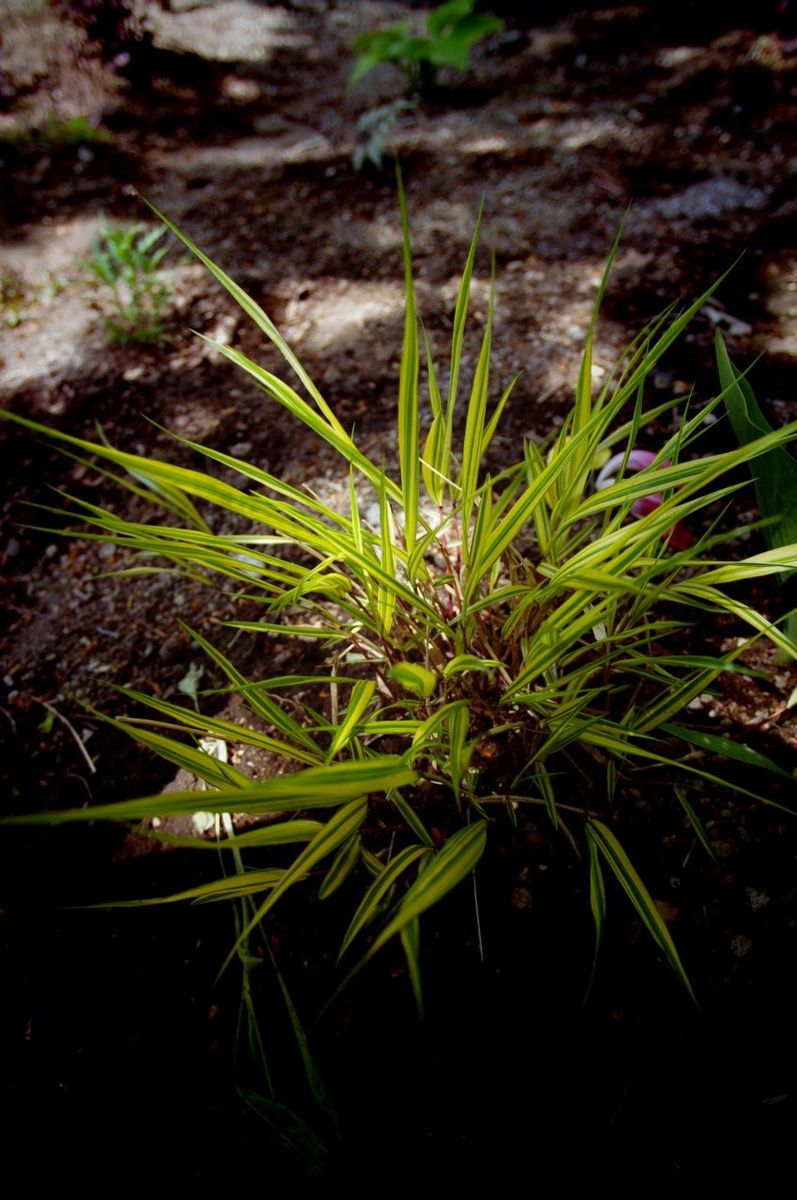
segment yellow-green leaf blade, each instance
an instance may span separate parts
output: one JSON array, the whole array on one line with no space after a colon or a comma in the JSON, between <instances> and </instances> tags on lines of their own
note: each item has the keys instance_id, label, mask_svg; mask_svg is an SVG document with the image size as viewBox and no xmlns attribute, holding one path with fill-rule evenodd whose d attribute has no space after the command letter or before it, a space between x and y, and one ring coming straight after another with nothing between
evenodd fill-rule
<instances>
[{"instance_id":1,"label":"yellow-green leaf blade","mask_svg":"<svg viewBox=\"0 0 797 1200\"><path fill-rule=\"evenodd\" d=\"M370 793L381 793L416 783L419 777L418 772L406 766L400 755L387 755L309 768L287 775L271 777L249 786L201 793L194 791L157 794L132 800L84 808L38 813L27 816L0 818L0 824L58 824L100 819L118 821L128 821L195 811L223 812L234 811L262 814L334 807Z\"/></svg>"},{"instance_id":2,"label":"yellow-green leaf blade","mask_svg":"<svg viewBox=\"0 0 797 1200\"><path fill-rule=\"evenodd\" d=\"M414 845L406 847L394 857L374 880L359 905L344 936L338 958L342 957L354 939L376 916L383 902L404 873L422 856L431 852L427 847Z\"/></svg>"},{"instance_id":3,"label":"yellow-green leaf blade","mask_svg":"<svg viewBox=\"0 0 797 1200\"><path fill-rule=\"evenodd\" d=\"M694 992L667 927L656 905L616 837L602 822L594 818L586 824L587 837L593 841L654 940L692 1000L696 1003Z\"/></svg>"},{"instance_id":4,"label":"yellow-green leaf blade","mask_svg":"<svg viewBox=\"0 0 797 1200\"><path fill-rule=\"evenodd\" d=\"M412 554L417 534L420 480L419 437L419 399L418 395L419 351L412 268L412 254L406 200L399 171L398 180L402 232L405 286L405 324L400 369L398 408L398 440L402 499L404 510L404 534L407 553Z\"/></svg>"},{"instance_id":5,"label":"yellow-green leaf blade","mask_svg":"<svg viewBox=\"0 0 797 1200\"><path fill-rule=\"evenodd\" d=\"M474 869L482 857L486 842L487 822L481 820L464 827L448 839L429 862L406 894L396 914L376 939L366 957L370 957L392 937L408 924L441 900Z\"/></svg>"},{"instance_id":6,"label":"yellow-green leaf blade","mask_svg":"<svg viewBox=\"0 0 797 1200\"><path fill-rule=\"evenodd\" d=\"M388 677L394 680L405 691L422 698L429 698L435 689L437 682L437 677L435 673L419 664L408 662L397 663L388 670Z\"/></svg>"}]
</instances>

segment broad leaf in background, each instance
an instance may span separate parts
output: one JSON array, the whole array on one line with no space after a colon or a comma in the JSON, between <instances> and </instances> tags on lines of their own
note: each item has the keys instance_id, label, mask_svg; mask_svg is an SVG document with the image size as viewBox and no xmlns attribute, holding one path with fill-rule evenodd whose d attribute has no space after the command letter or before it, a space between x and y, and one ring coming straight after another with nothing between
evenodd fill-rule
<instances>
[{"instance_id":1,"label":"broad leaf in background","mask_svg":"<svg viewBox=\"0 0 797 1200\"><path fill-rule=\"evenodd\" d=\"M781 445L761 455L751 468L760 515L768 522L761 531L771 550L797 543L797 460ZM716 356L726 410L740 445L744 445L774 430L761 410L747 378L731 363L722 335L718 329L716 336ZM782 572L780 577L784 588L784 598L789 608L797 601L797 571L790 569ZM797 612L788 617L786 628L789 639L797 646Z\"/></svg>"}]
</instances>

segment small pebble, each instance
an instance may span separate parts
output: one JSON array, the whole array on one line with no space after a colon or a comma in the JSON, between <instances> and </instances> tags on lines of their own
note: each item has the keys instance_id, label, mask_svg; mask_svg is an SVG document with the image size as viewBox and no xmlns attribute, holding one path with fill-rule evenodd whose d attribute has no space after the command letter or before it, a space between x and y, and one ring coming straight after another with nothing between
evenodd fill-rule
<instances>
[{"instance_id":1,"label":"small pebble","mask_svg":"<svg viewBox=\"0 0 797 1200\"><path fill-rule=\"evenodd\" d=\"M745 891L748 906L754 911L758 911L769 906L770 902L770 898L768 894L751 887L747 887Z\"/></svg>"},{"instance_id":2,"label":"small pebble","mask_svg":"<svg viewBox=\"0 0 797 1200\"><path fill-rule=\"evenodd\" d=\"M747 956L752 949L753 944L751 940L744 935L737 935L731 939L730 945L732 953L738 958L743 958Z\"/></svg>"}]
</instances>

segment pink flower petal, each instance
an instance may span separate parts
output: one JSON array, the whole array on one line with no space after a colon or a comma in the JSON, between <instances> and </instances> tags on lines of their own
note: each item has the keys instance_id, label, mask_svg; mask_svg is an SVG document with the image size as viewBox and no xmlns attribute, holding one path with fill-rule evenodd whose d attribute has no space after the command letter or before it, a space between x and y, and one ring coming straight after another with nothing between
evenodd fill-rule
<instances>
[{"instance_id":1,"label":"pink flower petal","mask_svg":"<svg viewBox=\"0 0 797 1200\"><path fill-rule=\"evenodd\" d=\"M656 459L656 455L652 451L634 449L627 456L622 452L611 457L598 474L595 485L597 491L610 486L617 481L617 474L625 462L625 471L630 475L649 468ZM653 492L637 499L631 507L632 514L640 518L656 510L663 503L663 494L659 492ZM691 536L679 521L675 526L663 535L671 547L676 550L686 549L692 542ZM671 465L669 460L663 460L658 464L657 469Z\"/></svg>"}]
</instances>

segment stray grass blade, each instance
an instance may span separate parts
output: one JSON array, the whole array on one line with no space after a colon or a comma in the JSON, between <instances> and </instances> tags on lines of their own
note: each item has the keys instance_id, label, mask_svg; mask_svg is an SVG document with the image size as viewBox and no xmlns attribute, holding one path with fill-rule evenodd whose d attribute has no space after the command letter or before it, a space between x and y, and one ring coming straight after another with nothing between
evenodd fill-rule
<instances>
[{"instance_id":1,"label":"stray grass blade","mask_svg":"<svg viewBox=\"0 0 797 1200\"><path fill-rule=\"evenodd\" d=\"M695 1005L697 1001L692 987L668 930L653 900L615 835L600 820L592 819L586 825L587 836L593 842L631 902L635 910Z\"/></svg>"}]
</instances>

